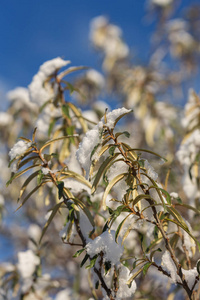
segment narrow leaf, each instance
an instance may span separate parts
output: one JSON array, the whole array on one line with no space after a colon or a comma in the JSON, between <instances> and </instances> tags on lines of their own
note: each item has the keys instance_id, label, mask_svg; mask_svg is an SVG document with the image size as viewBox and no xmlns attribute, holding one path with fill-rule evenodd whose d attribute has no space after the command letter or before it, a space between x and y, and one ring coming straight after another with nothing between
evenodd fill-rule
<instances>
[{"instance_id":1,"label":"narrow leaf","mask_svg":"<svg viewBox=\"0 0 200 300\"><path fill-rule=\"evenodd\" d=\"M140 268L140 269L131 276L127 282L127 285L130 286L131 286L133 280L143 271L143 267Z\"/></svg>"},{"instance_id":2,"label":"narrow leaf","mask_svg":"<svg viewBox=\"0 0 200 300\"><path fill-rule=\"evenodd\" d=\"M41 170L37 170L37 171L30 175L25 181L22 186L20 190L19 198L21 198L28 184L37 176L40 171Z\"/></svg>"},{"instance_id":3,"label":"narrow leaf","mask_svg":"<svg viewBox=\"0 0 200 300\"><path fill-rule=\"evenodd\" d=\"M121 153L116 153L111 157L107 157L106 159L101 165L95 177L95 179L92 186L91 194L93 194L95 191L103 174L108 168L111 162L113 162L113 160Z\"/></svg>"},{"instance_id":4,"label":"narrow leaf","mask_svg":"<svg viewBox=\"0 0 200 300\"><path fill-rule=\"evenodd\" d=\"M143 273L145 276L149 268L152 264L153 263L149 262L145 264L143 268Z\"/></svg>"},{"instance_id":5,"label":"narrow leaf","mask_svg":"<svg viewBox=\"0 0 200 300\"><path fill-rule=\"evenodd\" d=\"M6 186L7 186L12 183L12 181L22 175L26 172L32 168L39 166L40 166L40 164L36 164L34 165L33 165L29 167L28 167L25 169L19 172L14 174L9 180L6 184Z\"/></svg>"},{"instance_id":6,"label":"narrow leaf","mask_svg":"<svg viewBox=\"0 0 200 300\"><path fill-rule=\"evenodd\" d=\"M124 113L117 118L114 123L114 127L115 127L117 123L118 123L121 118L123 118L123 117L131 112L133 112L133 111L131 108L129 111Z\"/></svg>"},{"instance_id":7,"label":"narrow leaf","mask_svg":"<svg viewBox=\"0 0 200 300\"><path fill-rule=\"evenodd\" d=\"M79 135L67 135L69 136L64 136L50 140L43 145L40 150L41 153L46 147L47 147L51 144L57 141L63 140L64 139L73 137L77 137Z\"/></svg>"},{"instance_id":8,"label":"narrow leaf","mask_svg":"<svg viewBox=\"0 0 200 300\"><path fill-rule=\"evenodd\" d=\"M41 243L42 239L46 232L49 226L56 214L59 209L63 203L63 201L58 203L54 206L54 207L51 214L44 227L42 231L41 238L40 236L39 244Z\"/></svg>"},{"instance_id":9,"label":"narrow leaf","mask_svg":"<svg viewBox=\"0 0 200 300\"><path fill-rule=\"evenodd\" d=\"M84 250L85 252L85 248L79 250L72 256L75 257L79 257Z\"/></svg>"},{"instance_id":10,"label":"narrow leaf","mask_svg":"<svg viewBox=\"0 0 200 300\"><path fill-rule=\"evenodd\" d=\"M127 173L124 173L120 174L113 178L108 185L105 190L102 202L103 202L103 209L106 210L106 199L112 187L121 180L129 174Z\"/></svg>"},{"instance_id":11,"label":"narrow leaf","mask_svg":"<svg viewBox=\"0 0 200 300\"><path fill-rule=\"evenodd\" d=\"M115 239L116 243L117 243L120 232L125 222L132 213L131 213L127 215L119 225L116 231L115 235Z\"/></svg>"}]
</instances>

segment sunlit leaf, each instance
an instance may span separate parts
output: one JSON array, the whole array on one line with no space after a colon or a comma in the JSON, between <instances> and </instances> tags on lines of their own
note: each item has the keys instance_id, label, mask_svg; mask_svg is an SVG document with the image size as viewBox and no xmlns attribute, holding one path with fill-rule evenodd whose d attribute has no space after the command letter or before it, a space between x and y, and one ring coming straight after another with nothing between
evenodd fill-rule
<instances>
[{"instance_id":1,"label":"sunlit leaf","mask_svg":"<svg viewBox=\"0 0 200 300\"><path fill-rule=\"evenodd\" d=\"M41 153L46 147L47 147L51 144L57 141L63 140L67 138L76 137L78 136L76 135L67 135L69 136L64 136L50 140L43 145L40 150Z\"/></svg>"},{"instance_id":2,"label":"sunlit leaf","mask_svg":"<svg viewBox=\"0 0 200 300\"><path fill-rule=\"evenodd\" d=\"M33 165L29 167L28 167L25 169L19 172L14 174L9 180L6 184L6 186L7 186L12 183L13 180L19 177L29 170L35 167L41 166L39 165L41 164L36 164L34 165Z\"/></svg>"},{"instance_id":3,"label":"sunlit leaf","mask_svg":"<svg viewBox=\"0 0 200 300\"><path fill-rule=\"evenodd\" d=\"M116 119L114 123L114 127L115 127L117 123L118 123L120 119L124 117L126 115L132 112L133 112L133 110L129 110L129 111L124 113L117 118Z\"/></svg>"},{"instance_id":4,"label":"sunlit leaf","mask_svg":"<svg viewBox=\"0 0 200 300\"><path fill-rule=\"evenodd\" d=\"M58 179L62 180L66 178L73 178L82 183L90 188L92 188L91 183L87 180L81 175L75 172L71 171L67 171L69 170L65 171L61 171L60 174L62 175L66 175L61 177Z\"/></svg>"},{"instance_id":5,"label":"sunlit leaf","mask_svg":"<svg viewBox=\"0 0 200 300\"><path fill-rule=\"evenodd\" d=\"M115 239L116 243L117 243L120 232L125 222L132 213L131 213L127 215L122 221L119 225L116 231L115 235Z\"/></svg>"},{"instance_id":6,"label":"sunlit leaf","mask_svg":"<svg viewBox=\"0 0 200 300\"><path fill-rule=\"evenodd\" d=\"M88 127L86 122L85 121L82 117L82 113L81 112L75 105L70 102L67 103L67 104L73 112L77 118L79 122L80 123L84 133L86 133L88 131Z\"/></svg>"},{"instance_id":7,"label":"sunlit leaf","mask_svg":"<svg viewBox=\"0 0 200 300\"><path fill-rule=\"evenodd\" d=\"M132 275L127 282L127 285L130 287L132 283L133 280L143 271L143 267L142 267Z\"/></svg>"},{"instance_id":8,"label":"sunlit leaf","mask_svg":"<svg viewBox=\"0 0 200 300\"><path fill-rule=\"evenodd\" d=\"M120 153L116 153L111 157L107 157L106 159L101 165L95 177L92 187L91 193L92 195L95 191L102 176L104 172L108 169L111 164L115 159Z\"/></svg>"},{"instance_id":9,"label":"sunlit leaf","mask_svg":"<svg viewBox=\"0 0 200 300\"><path fill-rule=\"evenodd\" d=\"M103 209L106 210L106 199L112 187L121 180L129 174L127 173L124 173L120 174L113 178L109 183L105 190L102 202L103 202Z\"/></svg>"},{"instance_id":10,"label":"sunlit leaf","mask_svg":"<svg viewBox=\"0 0 200 300\"><path fill-rule=\"evenodd\" d=\"M25 181L22 186L20 190L19 199L21 198L28 184L39 174L40 170L37 170L37 171L30 175Z\"/></svg>"},{"instance_id":11,"label":"sunlit leaf","mask_svg":"<svg viewBox=\"0 0 200 300\"><path fill-rule=\"evenodd\" d=\"M156 204L156 202L150 195L140 194L132 201L132 204L133 206L137 204L137 203L143 199L149 199L155 202Z\"/></svg>"},{"instance_id":12,"label":"sunlit leaf","mask_svg":"<svg viewBox=\"0 0 200 300\"><path fill-rule=\"evenodd\" d=\"M198 247L200 253L200 244L198 240L194 237L188 229L188 228L184 226L180 223L172 219L166 218L165 217L166 220L171 222L177 225L178 226L179 226L185 231L189 234L196 243Z\"/></svg>"},{"instance_id":13,"label":"sunlit leaf","mask_svg":"<svg viewBox=\"0 0 200 300\"><path fill-rule=\"evenodd\" d=\"M126 135L124 136L128 138L130 137L130 133L127 131L123 131L125 132L119 132L115 134L116 139L117 138L122 135Z\"/></svg>"},{"instance_id":14,"label":"sunlit leaf","mask_svg":"<svg viewBox=\"0 0 200 300\"><path fill-rule=\"evenodd\" d=\"M54 207L49 218L46 223L42 231L41 238L40 236L39 244L40 244L49 226L56 214L63 203L63 201L62 201L58 203L54 206Z\"/></svg>"},{"instance_id":15,"label":"sunlit leaf","mask_svg":"<svg viewBox=\"0 0 200 300\"><path fill-rule=\"evenodd\" d=\"M23 200L21 204L17 209L16 211L18 211L26 202L41 186L45 184L46 183L41 183L41 184L35 187Z\"/></svg>"},{"instance_id":16,"label":"sunlit leaf","mask_svg":"<svg viewBox=\"0 0 200 300\"><path fill-rule=\"evenodd\" d=\"M146 149L136 148L132 148L126 151L135 151L146 152L154 155L162 159L166 162L167 162L167 159L166 159L160 155L153 151L148 150Z\"/></svg>"}]
</instances>

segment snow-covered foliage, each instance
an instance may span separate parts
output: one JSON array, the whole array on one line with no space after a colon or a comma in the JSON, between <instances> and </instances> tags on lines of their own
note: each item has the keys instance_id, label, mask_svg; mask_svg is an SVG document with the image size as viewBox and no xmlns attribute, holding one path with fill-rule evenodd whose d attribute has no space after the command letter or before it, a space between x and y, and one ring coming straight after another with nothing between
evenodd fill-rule
<instances>
[{"instance_id":1,"label":"snow-covered foliage","mask_svg":"<svg viewBox=\"0 0 200 300\"><path fill-rule=\"evenodd\" d=\"M157 42L147 64L136 63L129 47L124 41L120 27L110 23L105 16L96 17L91 23L90 40L95 49L102 53L102 71L80 67L66 67L70 62L58 57L43 63L27 88L18 87L7 94L9 101L8 111L0 112L1 143L0 174L0 219L2 227L1 236L5 238L7 259L11 263L0 263L0 299L25 300L42 299L46 300L89 299L119 300L138 298L159 299L160 295L167 299L199 299L200 283L199 239L200 183L200 141L199 96L191 89L184 109L175 106L174 93L189 77L199 57L198 23L189 12L187 20L180 18L172 19L170 15L177 0L152 0L147 2L149 11L158 17L158 29L154 37ZM16 245L15 258L10 260L10 240ZM167 62L175 59L174 68ZM4 190L5 182L13 187ZM78 71L78 76L67 76ZM11 174L6 168L11 166ZM16 199L20 204L16 208Z\"/></svg>"}]
</instances>

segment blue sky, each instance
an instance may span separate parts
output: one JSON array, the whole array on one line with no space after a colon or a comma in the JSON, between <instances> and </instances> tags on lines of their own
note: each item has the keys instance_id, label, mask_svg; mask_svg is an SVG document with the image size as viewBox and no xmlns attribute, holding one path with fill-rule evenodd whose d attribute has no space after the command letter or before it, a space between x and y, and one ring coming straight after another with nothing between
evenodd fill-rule
<instances>
[{"instance_id":1,"label":"blue sky","mask_svg":"<svg viewBox=\"0 0 200 300\"><path fill-rule=\"evenodd\" d=\"M0 77L13 86L18 85L27 85L38 68L40 64L49 59L59 56L63 56L67 59L71 60L73 64L77 65L84 64L96 65L98 60L88 41L89 25L92 18L102 14L107 15L111 21L119 25L123 28L125 38L131 45L143 43L144 36L146 39L150 30L146 26L142 27L141 23L144 13L144 0L126 0L125 2L121 0L114 1L102 0L75 0L71 1L65 0L23 0L13 0L1 3L0 20L1 35L0 58L0 62L1 68L0 73Z\"/></svg>"},{"instance_id":2,"label":"blue sky","mask_svg":"<svg viewBox=\"0 0 200 300\"><path fill-rule=\"evenodd\" d=\"M145 6L146 0L86 0L10 0L1 2L0 19L0 90L4 92L9 89L18 86L26 86L30 83L33 76L44 61L60 56L71 61L73 65L85 65L96 68L100 68L100 60L90 45L88 36L89 32L89 25L92 18L102 14L108 16L111 22L121 27L124 34L124 38L135 54L143 60L147 59L151 33L155 24L146 20L145 16ZM188 3L188 0L183 0L183 3Z\"/></svg>"}]
</instances>

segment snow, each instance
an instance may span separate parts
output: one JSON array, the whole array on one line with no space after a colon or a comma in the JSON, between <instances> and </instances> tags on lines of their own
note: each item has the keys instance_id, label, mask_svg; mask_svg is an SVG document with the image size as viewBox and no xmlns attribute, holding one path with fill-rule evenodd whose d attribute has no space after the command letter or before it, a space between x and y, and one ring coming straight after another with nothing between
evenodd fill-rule
<instances>
[{"instance_id":1,"label":"snow","mask_svg":"<svg viewBox=\"0 0 200 300\"><path fill-rule=\"evenodd\" d=\"M181 164L189 166L195 160L196 156L200 150L200 129L197 129L192 132L192 133L187 139L184 143L182 143L176 155Z\"/></svg>"},{"instance_id":2,"label":"snow","mask_svg":"<svg viewBox=\"0 0 200 300\"><path fill-rule=\"evenodd\" d=\"M119 288L117 292L117 299L122 299L133 296L136 290L136 283L133 279L130 289L129 286L128 287L127 282L130 277L130 273L129 269L121 265L121 268L119 270L118 283L119 281Z\"/></svg>"},{"instance_id":3,"label":"snow","mask_svg":"<svg viewBox=\"0 0 200 300\"><path fill-rule=\"evenodd\" d=\"M92 257L97 254L98 254L102 251L104 254L103 260L106 261L110 261L112 265L118 264L123 253L123 246L120 245L120 241L118 245L115 241L115 231L111 230L110 232L106 231L104 232L86 245L86 250L88 254Z\"/></svg>"},{"instance_id":4,"label":"snow","mask_svg":"<svg viewBox=\"0 0 200 300\"><path fill-rule=\"evenodd\" d=\"M117 118L122 115L131 112L131 110L129 110L123 107L123 108L116 109L106 114L106 124L103 116L101 120L93 129L92 129L88 131L82 141L79 145L79 148L76 153L78 161L85 170L86 172L86 178L89 178L89 173L91 165L91 153L95 146L96 146L102 142L101 135L101 133L103 129L103 125L104 125L108 126L111 130L111 128L114 128L114 124ZM97 149L92 158L93 160L96 159L98 160L98 149Z\"/></svg>"},{"instance_id":5,"label":"snow","mask_svg":"<svg viewBox=\"0 0 200 300\"><path fill-rule=\"evenodd\" d=\"M17 268L22 278L26 279L27 278L31 277L35 271L36 267L40 264L40 260L39 257L34 254L32 250L26 250L28 251L20 252L18 254L18 261Z\"/></svg>"},{"instance_id":6,"label":"snow","mask_svg":"<svg viewBox=\"0 0 200 300\"><path fill-rule=\"evenodd\" d=\"M50 99L53 99L56 93L57 86L55 84L54 89L49 82L46 82L49 77L62 67L66 66L70 62L58 57L53 59L46 62L40 66L38 73L34 76L32 81L28 88L29 88L29 93L31 101L38 104L40 106Z\"/></svg>"},{"instance_id":7,"label":"snow","mask_svg":"<svg viewBox=\"0 0 200 300\"><path fill-rule=\"evenodd\" d=\"M17 142L11 149L9 153L10 159L11 160L20 156L23 155L26 150L31 146L32 142L27 142L23 140L21 140Z\"/></svg>"},{"instance_id":8,"label":"snow","mask_svg":"<svg viewBox=\"0 0 200 300\"><path fill-rule=\"evenodd\" d=\"M59 233L59 235L62 239L62 240L66 241L65 240L67 241L68 235L68 231L70 223L68 222ZM70 237L68 241L73 242L74 238L76 235L77 234L76 231L74 224L73 224L71 229L70 236Z\"/></svg>"},{"instance_id":9,"label":"snow","mask_svg":"<svg viewBox=\"0 0 200 300\"><path fill-rule=\"evenodd\" d=\"M91 158L90 160L92 150L93 150L96 145L101 142L100 133L103 127L103 123L101 122L99 122L94 128L87 132L85 136L79 146L79 148L76 153L77 154L77 158L82 167L85 169L86 173L86 178L89 178L89 173L91 165Z\"/></svg>"},{"instance_id":10,"label":"snow","mask_svg":"<svg viewBox=\"0 0 200 300\"><path fill-rule=\"evenodd\" d=\"M95 85L99 87L101 89L105 86L105 82L104 77L101 75L102 74L93 69L89 70L88 70L85 75L86 77L86 78L95 83Z\"/></svg>"},{"instance_id":11,"label":"snow","mask_svg":"<svg viewBox=\"0 0 200 300\"><path fill-rule=\"evenodd\" d=\"M178 276L176 267L171 257L169 252L166 250L162 257L162 264L164 268L165 269L170 273L171 279L173 283L181 282L180 281L180 277Z\"/></svg>"},{"instance_id":12,"label":"snow","mask_svg":"<svg viewBox=\"0 0 200 300\"><path fill-rule=\"evenodd\" d=\"M0 112L0 126L7 126L11 125L12 121L13 123L13 118L9 113L5 112Z\"/></svg>"},{"instance_id":13,"label":"snow","mask_svg":"<svg viewBox=\"0 0 200 300\"><path fill-rule=\"evenodd\" d=\"M35 104L30 102L29 93L28 89L23 87L18 87L8 92L7 95L8 99L12 102L15 108L19 110L24 108L24 106L32 110L36 110L36 108L37 108Z\"/></svg>"},{"instance_id":14,"label":"snow","mask_svg":"<svg viewBox=\"0 0 200 300\"><path fill-rule=\"evenodd\" d=\"M171 195L170 196L175 199L178 198L179 198L179 197L178 193L174 192L173 192L169 194Z\"/></svg>"},{"instance_id":15,"label":"snow","mask_svg":"<svg viewBox=\"0 0 200 300\"><path fill-rule=\"evenodd\" d=\"M57 293L55 300L70 300L72 299L72 295L70 294L72 294L71 290L67 288L68 289L65 289Z\"/></svg>"},{"instance_id":16,"label":"snow","mask_svg":"<svg viewBox=\"0 0 200 300\"><path fill-rule=\"evenodd\" d=\"M93 227L85 213L80 209L79 212L79 223L81 230L82 233L87 243L90 240L89 237L90 232L93 230Z\"/></svg>"},{"instance_id":17,"label":"snow","mask_svg":"<svg viewBox=\"0 0 200 300\"><path fill-rule=\"evenodd\" d=\"M148 161L149 160L145 160L144 165L145 169L146 167L147 175L153 179L155 181L157 180L158 176L158 175L155 171L153 167L152 167Z\"/></svg>"},{"instance_id":18,"label":"snow","mask_svg":"<svg viewBox=\"0 0 200 300\"><path fill-rule=\"evenodd\" d=\"M183 274L185 275L185 279L190 289L192 288L195 282L196 278L196 276L198 276L199 275L197 271L196 267L193 269L188 270L182 269Z\"/></svg>"},{"instance_id":19,"label":"snow","mask_svg":"<svg viewBox=\"0 0 200 300\"><path fill-rule=\"evenodd\" d=\"M0 206L1 208L4 204L5 203L4 196L0 194Z\"/></svg>"},{"instance_id":20,"label":"snow","mask_svg":"<svg viewBox=\"0 0 200 300\"><path fill-rule=\"evenodd\" d=\"M114 124L117 118L124 114L128 113L132 111L131 109L127 109L123 107L121 108L119 108L112 111L107 114L106 115L107 122L104 124L110 128L114 128ZM104 116L101 120L103 121L104 120Z\"/></svg>"},{"instance_id":21,"label":"snow","mask_svg":"<svg viewBox=\"0 0 200 300\"><path fill-rule=\"evenodd\" d=\"M50 171L50 169L48 168L42 167L41 170L44 175L47 175Z\"/></svg>"},{"instance_id":22,"label":"snow","mask_svg":"<svg viewBox=\"0 0 200 300\"><path fill-rule=\"evenodd\" d=\"M160 7L165 7L172 3L174 1L172 0L152 0L151 2L155 5L162 6Z\"/></svg>"}]
</instances>

